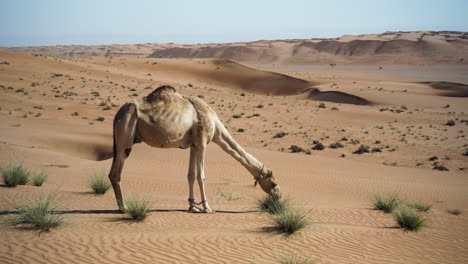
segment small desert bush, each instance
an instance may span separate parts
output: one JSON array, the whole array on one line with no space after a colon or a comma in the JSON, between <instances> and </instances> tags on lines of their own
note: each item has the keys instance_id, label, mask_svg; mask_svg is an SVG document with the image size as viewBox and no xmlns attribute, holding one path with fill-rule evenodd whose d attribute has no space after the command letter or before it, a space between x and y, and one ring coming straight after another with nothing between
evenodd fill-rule
<instances>
[{"instance_id":1,"label":"small desert bush","mask_svg":"<svg viewBox=\"0 0 468 264\"><path fill-rule=\"evenodd\" d=\"M279 231L284 232L290 235L295 233L311 224L309 222L306 218L306 214L299 210L295 209L293 210L287 210L281 213L272 216L273 221L276 223L276 226Z\"/></svg>"},{"instance_id":2,"label":"small desert bush","mask_svg":"<svg viewBox=\"0 0 468 264\"><path fill-rule=\"evenodd\" d=\"M421 212L425 212L429 211L432 207L432 205L419 201L415 201L415 202L410 203L409 206Z\"/></svg>"},{"instance_id":3,"label":"small desert bush","mask_svg":"<svg viewBox=\"0 0 468 264\"><path fill-rule=\"evenodd\" d=\"M18 185L25 185L28 183L29 179L30 173L28 169L24 167L22 163L9 163L9 164L2 166L0 169L4 183L7 187L15 187Z\"/></svg>"},{"instance_id":4,"label":"small desert bush","mask_svg":"<svg viewBox=\"0 0 468 264\"><path fill-rule=\"evenodd\" d=\"M52 228L60 227L64 223L64 219L61 215L52 214L55 209L52 204L52 197L47 197L45 198L41 198L36 201L32 201L27 204L19 210L19 215L10 221L15 225L22 225L31 226L31 228L40 230L41 231L48 231Z\"/></svg>"},{"instance_id":5,"label":"small desert bush","mask_svg":"<svg viewBox=\"0 0 468 264\"><path fill-rule=\"evenodd\" d=\"M421 214L407 207L400 207L395 210L392 213L395 220L398 224L398 225L406 230L414 231L418 231L418 230L423 227L427 225L425 225L426 220L421 216Z\"/></svg>"},{"instance_id":6,"label":"small desert bush","mask_svg":"<svg viewBox=\"0 0 468 264\"><path fill-rule=\"evenodd\" d=\"M47 179L48 177L48 175L43 172L40 172L32 174L31 179L31 181L34 186L38 186L38 187L42 186Z\"/></svg>"},{"instance_id":7,"label":"small desert bush","mask_svg":"<svg viewBox=\"0 0 468 264\"><path fill-rule=\"evenodd\" d=\"M456 209L449 208L448 210L447 208L447 212L454 215L460 215L462 212L460 210Z\"/></svg>"},{"instance_id":8,"label":"small desert bush","mask_svg":"<svg viewBox=\"0 0 468 264\"><path fill-rule=\"evenodd\" d=\"M293 255L294 256L282 256L277 258L279 264L309 264L313 263L309 260L308 259Z\"/></svg>"},{"instance_id":9,"label":"small desert bush","mask_svg":"<svg viewBox=\"0 0 468 264\"><path fill-rule=\"evenodd\" d=\"M386 213L390 213L394 210L400 205L401 201L398 197L394 194L388 197L385 197L379 194L375 194L373 198L373 202L374 206L375 209L384 211Z\"/></svg>"},{"instance_id":10,"label":"small desert bush","mask_svg":"<svg viewBox=\"0 0 468 264\"><path fill-rule=\"evenodd\" d=\"M92 189L97 195L102 195L106 193L107 191L111 186L111 185L108 179L105 175L104 173L97 173L93 175L89 179L88 183L88 187Z\"/></svg>"},{"instance_id":11,"label":"small desert bush","mask_svg":"<svg viewBox=\"0 0 468 264\"><path fill-rule=\"evenodd\" d=\"M230 193L220 192L218 196L217 197L218 199L222 199L230 201L233 200L238 200L239 198L236 194Z\"/></svg>"},{"instance_id":12,"label":"small desert bush","mask_svg":"<svg viewBox=\"0 0 468 264\"><path fill-rule=\"evenodd\" d=\"M287 210L289 206L288 200L284 198L278 198L270 195L266 195L264 198L260 199L257 200L257 207L259 210L267 212L271 214L278 214L283 212Z\"/></svg>"},{"instance_id":13,"label":"small desert bush","mask_svg":"<svg viewBox=\"0 0 468 264\"><path fill-rule=\"evenodd\" d=\"M126 201L126 207L127 207L125 212L134 220L138 222L144 220L149 212L149 202L146 200L141 200L131 199Z\"/></svg>"}]
</instances>

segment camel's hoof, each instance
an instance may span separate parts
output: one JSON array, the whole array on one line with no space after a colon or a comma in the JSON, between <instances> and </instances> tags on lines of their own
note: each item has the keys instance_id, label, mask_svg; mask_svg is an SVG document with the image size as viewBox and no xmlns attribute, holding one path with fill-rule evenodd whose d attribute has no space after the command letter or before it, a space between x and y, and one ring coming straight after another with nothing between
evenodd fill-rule
<instances>
[{"instance_id":1,"label":"camel's hoof","mask_svg":"<svg viewBox=\"0 0 468 264\"><path fill-rule=\"evenodd\" d=\"M122 214L126 213L126 208L119 208L118 211L121 215Z\"/></svg>"},{"instance_id":2,"label":"camel's hoof","mask_svg":"<svg viewBox=\"0 0 468 264\"><path fill-rule=\"evenodd\" d=\"M214 213L215 211L210 208L206 208L202 211L205 213Z\"/></svg>"},{"instance_id":3,"label":"camel's hoof","mask_svg":"<svg viewBox=\"0 0 468 264\"><path fill-rule=\"evenodd\" d=\"M190 206L188 210L188 212L193 213L198 213L202 211L198 208L193 206Z\"/></svg>"}]
</instances>

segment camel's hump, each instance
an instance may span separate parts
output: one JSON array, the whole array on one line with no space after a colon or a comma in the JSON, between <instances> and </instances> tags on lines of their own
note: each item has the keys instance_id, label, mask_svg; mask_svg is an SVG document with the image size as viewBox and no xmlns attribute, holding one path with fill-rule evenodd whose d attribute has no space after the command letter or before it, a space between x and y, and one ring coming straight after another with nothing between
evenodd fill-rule
<instances>
[{"instance_id":1,"label":"camel's hump","mask_svg":"<svg viewBox=\"0 0 468 264\"><path fill-rule=\"evenodd\" d=\"M163 85L165 86L161 86L156 89L147 96L146 96L144 100L149 103L151 103L155 101L161 100L165 101L169 101L171 96L176 92L175 88L171 86L167 85Z\"/></svg>"}]
</instances>

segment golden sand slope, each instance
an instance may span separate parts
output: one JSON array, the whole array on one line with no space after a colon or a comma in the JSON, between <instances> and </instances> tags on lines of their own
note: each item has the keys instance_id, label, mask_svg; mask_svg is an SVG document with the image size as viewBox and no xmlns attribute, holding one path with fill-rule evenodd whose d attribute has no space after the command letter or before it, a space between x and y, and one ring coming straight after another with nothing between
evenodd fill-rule
<instances>
[{"instance_id":1,"label":"golden sand slope","mask_svg":"<svg viewBox=\"0 0 468 264\"><path fill-rule=\"evenodd\" d=\"M223 65L218 70L214 60L182 60L103 58L62 59L1 52L0 61L0 80L2 96L0 102L0 162L21 161L30 168L47 171L49 178L44 187L22 186L15 188L0 187L0 263L277 263L277 257L295 254L320 263L462 263L468 258L467 241L468 182L466 170L458 170L467 165L468 157L460 155L466 150L467 99L462 97L443 97L427 85L394 77L331 70L318 72L288 72L297 83L316 83L322 91L344 92L368 99L374 103L365 106L324 102L325 108L318 107L320 103L304 99L303 95L281 96L265 95L265 85L258 91L244 83L245 79L257 78L265 81L279 75ZM112 191L101 197L91 194L85 185L90 173L109 170L111 160L97 161L110 151L112 119L120 104L138 96L143 96L162 84L171 84L183 93L202 97L219 115L235 138L274 171L285 194L299 207L307 212L313 226L289 238L267 231L272 224L266 215L255 211L255 199L263 195L260 189L253 188L253 179L239 164L215 145L209 145L206 162L207 194L215 214L186 214L188 151L177 149L155 149L142 144L136 145L125 165L122 182L125 196L145 198L151 202L152 212L143 223L134 223L115 211L116 207ZM370 201L372 193L397 193L408 201L420 200L433 204L433 210L425 214L430 226L417 233L405 232L397 228L389 215L373 210ZM68 219L66 226L41 235L31 230L15 228L4 222L17 212L17 206L47 194L54 194L57 208ZM312 155L289 153L288 146L295 144L310 151L313 140L319 140L326 146L339 140L345 146L340 149L312 150ZM359 155L351 154L361 144L378 147L384 152ZM428 157L439 156L438 162L448 167L448 172L434 171ZM220 192L235 193L240 199L229 201L218 198ZM457 208L466 213L459 216L448 215L445 208ZM455 126L444 126L448 119L454 119ZM272 138L279 132L289 133L281 138Z\"/></svg>"},{"instance_id":2,"label":"golden sand slope","mask_svg":"<svg viewBox=\"0 0 468 264\"><path fill-rule=\"evenodd\" d=\"M93 56L122 57L180 58L220 58L231 59L239 62L269 65L327 65L331 64L378 65L468 65L468 32L446 31L424 31L404 32L400 31L377 34L347 35L336 38L326 38L279 40L262 40L250 42L197 44L196 45L168 43L164 44L154 43L119 45L102 45L90 46L80 45L58 46L28 47L15 47L7 48L11 51L67 57Z\"/></svg>"}]
</instances>

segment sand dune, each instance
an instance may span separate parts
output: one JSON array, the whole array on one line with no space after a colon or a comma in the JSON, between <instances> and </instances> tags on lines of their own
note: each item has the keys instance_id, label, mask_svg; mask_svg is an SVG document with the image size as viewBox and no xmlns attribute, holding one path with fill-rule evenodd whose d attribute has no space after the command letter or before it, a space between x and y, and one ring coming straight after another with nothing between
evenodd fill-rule
<instances>
[{"instance_id":1,"label":"sand dune","mask_svg":"<svg viewBox=\"0 0 468 264\"><path fill-rule=\"evenodd\" d=\"M355 35L348 35L337 38L323 39L262 40L250 42L215 44L203 44L189 45L169 43L165 44L151 43L127 45L110 45L88 46L77 45L69 46L20 47L6 48L12 51L67 57L94 56L169 58L223 58L245 63L268 65L305 65L309 64L320 65L338 64L343 65L353 64L360 65L466 65L468 61L468 49L467 32L447 31L418 31L416 32L387 32L379 34Z\"/></svg>"},{"instance_id":2,"label":"sand dune","mask_svg":"<svg viewBox=\"0 0 468 264\"><path fill-rule=\"evenodd\" d=\"M276 73L257 70L227 60L213 59L174 59L83 57L70 59L38 56L0 51L0 66L0 165L13 160L22 162L31 169L44 171L50 176L43 187L23 186L12 188L0 187L0 263L277 263L280 256L300 255L318 263L463 263L468 257L466 244L468 200L467 189L466 123L468 112L466 98L441 95L446 83L423 83L419 80L361 72L330 69L313 71L280 71ZM102 196L94 196L86 186L87 179L95 172L110 170L113 116L123 103L148 94L161 84L173 85L180 93L201 97L215 110L230 132L247 150L273 170L283 191L297 207L305 211L313 225L290 238L268 231L272 223L265 214L255 211L255 201L264 194L253 186L253 178L244 168L216 145L210 144L207 151L206 170L207 196L216 214L191 214L186 212L188 187L186 177L189 155L188 150L151 148L145 144L136 144L126 162L122 176L122 188L126 197L144 198L150 201L151 211L145 222L135 223L116 211L115 199L111 191ZM406 232L398 228L390 215L372 209L370 199L374 193L396 193L407 201L419 200L432 204L434 209L425 214L429 226L416 233ZM54 194L57 211L66 217L67 225L40 235L32 230L17 228L5 221L18 214L18 207L41 196ZM383 152L352 154L362 143ZM220 198L220 192L236 194L240 199L230 201ZM294 144L312 153L290 153L289 147ZM459 208L463 213L457 216L446 213L447 208ZM434 162L446 166L450 171L433 170ZM313 149L315 139L327 147L321 151ZM343 148L329 148L335 142L342 142ZM350 104L341 104L339 100L355 100ZM466 88L455 85L456 94ZM361 100L368 100L372 104L360 104ZM455 126L444 125L453 119ZM439 157L436 161L427 160L433 156ZM281 137L275 136L280 132L286 133Z\"/></svg>"}]
</instances>

